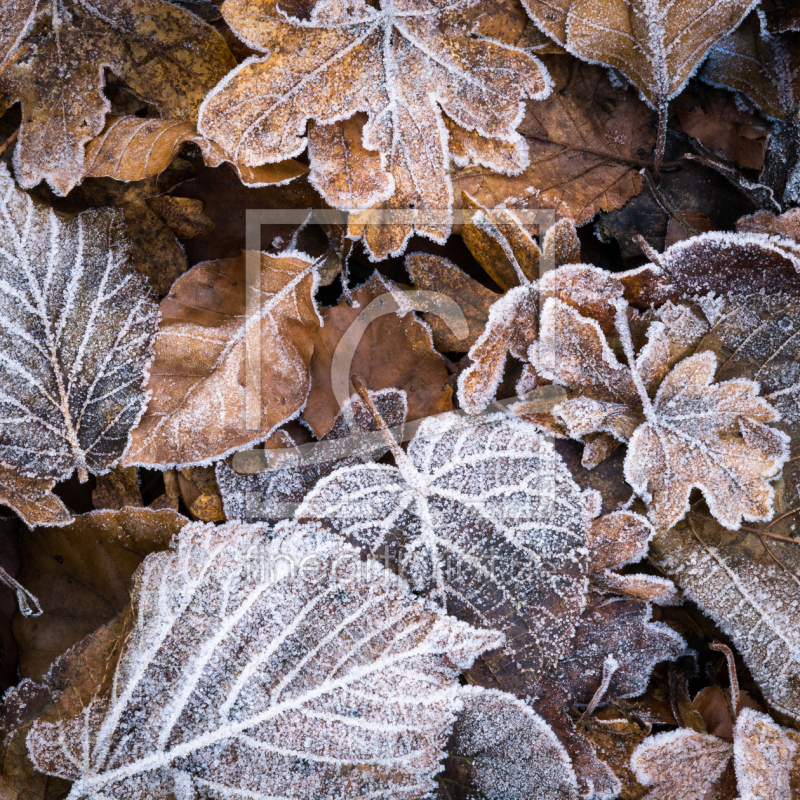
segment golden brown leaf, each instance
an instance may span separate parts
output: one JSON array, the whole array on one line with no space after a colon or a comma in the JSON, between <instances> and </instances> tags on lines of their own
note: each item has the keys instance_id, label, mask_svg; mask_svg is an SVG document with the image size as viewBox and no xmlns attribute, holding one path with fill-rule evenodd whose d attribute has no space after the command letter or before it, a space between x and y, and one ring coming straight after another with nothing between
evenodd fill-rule
<instances>
[{"instance_id":1,"label":"golden brown leaf","mask_svg":"<svg viewBox=\"0 0 800 800\"><path fill-rule=\"evenodd\" d=\"M291 158L306 149L305 127L310 119L309 138L312 175L328 203L345 200L362 209L391 194L378 208L411 212L408 220L370 226L365 237L369 249L378 259L402 250L414 228L439 241L448 235L451 221L449 209L453 201L443 111L455 123L486 138L512 144L524 159L524 146L517 132L522 99L544 97L549 90L549 78L540 63L525 51L482 36L470 36L477 23L466 14L474 4L460 0L445 7L430 0L402 11L386 0L374 6L360 0L319 4L305 21L281 14L277 0L228 0L221 8L226 20L241 38L270 57L248 61L230 74L205 100L199 130L219 144L237 161L253 166ZM381 168L367 181L356 179L342 196L336 173L347 173L352 144L347 143L337 122L354 116L363 111L368 118L355 159L358 165L370 150L379 155ZM348 128L350 138L357 135L358 123Z\"/></svg>"},{"instance_id":2,"label":"golden brown leaf","mask_svg":"<svg viewBox=\"0 0 800 800\"><path fill-rule=\"evenodd\" d=\"M245 318L246 256L197 265L177 282L160 307L162 315L148 387L152 394L146 413L132 435L125 462L129 465L189 466L216 459L268 437L273 429L295 415L305 405L310 383L309 367L319 322L312 294L314 287L314 264L299 256L273 257L262 253L257 317ZM250 400L260 406L260 422L251 429L245 419L245 334L252 329L250 348L260 348L262 394Z\"/></svg>"},{"instance_id":3,"label":"golden brown leaf","mask_svg":"<svg viewBox=\"0 0 800 800\"><path fill-rule=\"evenodd\" d=\"M142 119L138 117L118 117L108 116L104 131L89 143L86 149L85 176L90 177L108 177L124 181L136 181L159 174L171 163L186 143L196 144L200 149L207 164L212 167L220 166L224 162L230 163L244 184L255 187L287 182L308 172L305 166L294 160L254 167L248 167L227 159L222 148L199 134L193 122L176 119Z\"/></svg>"},{"instance_id":4,"label":"golden brown leaf","mask_svg":"<svg viewBox=\"0 0 800 800\"><path fill-rule=\"evenodd\" d=\"M612 770L622 785L618 800L638 800L646 793L646 789L639 784L630 768L630 758L633 750L650 734L651 725L616 716L614 709L606 709L587 720L586 736L594 747L598 755Z\"/></svg>"},{"instance_id":5,"label":"golden brown leaf","mask_svg":"<svg viewBox=\"0 0 800 800\"><path fill-rule=\"evenodd\" d=\"M143 507L143 502L136 468L119 466L109 472L98 477L96 486L92 493L92 503L97 510L118 510L124 507Z\"/></svg>"},{"instance_id":6,"label":"golden brown leaf","mask_svg":"<svg viewBox=\"0 0 800 800\"><path fill-rule=\"evenodd\" d=\"M125 609L128 604L132 575L147 554L167 548L172 538L188 521L171 510L129 509L117 511L98 511L76 517L70 525L59 527L37 527L22 538L22 568L18 577L20 582L40 598L43 614L37 617L16 616L12 626L20 648L20 674L38 681L58 656Z\"/></svg>"},{"instance_id":7,"label":"golden brown leaf","mask_svg":"<svg viewBox=\"0 0 800 800\"><path fill-rule=\"evenodd\" d=\"M36 13L37 0L8 0L3 6L3 25L0 31L0 73L20 55L21 42Z\"/></svg>"},{"instance_id":8,"label":"golden brown leaf","mask_svg":"<svg viewBox=\"0 0 800 800\"><path fill-rule=\"evenodd\" d=\"M222 37L215 30L195 16L164 0L105 0L94 6L83 0L70 0L41 7L36 22L17 43L31 46L25 55L0 73L0 109L19 101L23 104L23 121L15 153L16 177L27 189L45 179L58 194L66 194L82 179L85 171L84 145L103 130L109 105L104 95L102 66L121 77L138 96L155 105L163 117L194 121L205 93L236 64ZM1 14L17 16L15 0L4 0Z\"/></svg>"},{"instance_id":9,"label":"golden brown leaf","mask_svg":"<svg viewBox=\"0 0 800 800\"><path fill-rule=\"evenodd\" d=\"M193 518L206 522L226 522L226 516L224 512L222 499L215 475L215 467L194 467L183 469L178 472L178 482L182 498Z\"/></svg>"},{"instance_id":10,"label":"golden brown leaf","mask_svg":"<svg viewBox=\"0 0 800 800\"><path fill-rule=\"evenodd\" d=\"M353 356L348 377L357 376L369 390L394 388L406 391L408 405L408 421L416 420L452 410L452 390L446 383L448 372L443 360L433 348L430 333L424 324L411 313L393 312L376 319L369 324L359 342ZM326 309L322 314L324 325L316 331L311 362L311 391L302 416L319 438L326 435L332 428L340 409L332 387L332 364L335 351L345 333L371 303L389 292L390 288L377 272L351 295L359 306L351 308L344 297L336 307Z\"/></svg>"},{"instance_id":11,"label":"golden brown leaf","mask_svg":"<svg viewBox=\"0 0 800 800\"><path fill-rule=\"evenodd\" d=\"M645 180L638 172L647 162L643 160L652 150L655 138L650 112L634 93L611 85L606 71L597 66L576 62L570 74L569 83L559 92L542 101L528 103L526 116L519 128L530 149L530 165L520 174L493 174L478 166L468 166L454 174L455 187L467 192L484 206L491 208L503 205L525 209L554 208L558 215L573 218L579 226L589 221L600 211L612 211L619 208L645 188Z\"/></svg>"},{"instance_id":12,"label":"golden brown leaf","mask_svg":"<svg viewBox=\"0 0 800 800\"><path fill-rule=\"evenodd\" d=\"M14 510L28 526L65 524L73 517L69 510L52 491L55 481L43 479L25 477L12 468L0 467L0 504L5 505Z\"/></svg>"},{"instance_id":13,"label":"golden brown leaf","mask_svg":"<svg viewBox=\"0 0 800 800\"><path fill-rule=\"evenodd\" d=\"M769 211L761 210L752 215L739 219L736 224L737 231L746 233L765 234L796 242L800 248L800 209L794 208L779 216Z\"/></svg>"},{"instance_id":14,"label":"golden brown leaf","mask_svg":"<svg viewBox=\"0 0 800 800\"><path fill-rule=\"evenodd\" d=\"M150 209L155 212L162 221L173 233L179 239L190 239L196 236L209 234L214 229L214 223L204 214L202 201L188 198L165 195L147 198L145 202Z\"/></svg>"},{"instance_id":15,"label":"golden brown leaf","mask_svg":"<svg viewBox=\"0 0 800 800\"><path fill-rule=\"evenodd\" d=\"M699 74L702 79L716 86L723 86L745 93L766 115L779 119L784 119L792 114L800 101L800 38L792 34L784 36L769 34L762 16L754 11L742 25L719 41L711 51Z\"/></svg>"}]
</instances>

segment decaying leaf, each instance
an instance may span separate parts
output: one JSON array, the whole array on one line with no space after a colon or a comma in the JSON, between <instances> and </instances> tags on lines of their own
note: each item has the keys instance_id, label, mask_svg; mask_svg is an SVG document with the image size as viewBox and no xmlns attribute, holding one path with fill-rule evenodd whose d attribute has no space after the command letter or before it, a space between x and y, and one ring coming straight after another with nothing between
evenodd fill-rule
<instances>
[{"instance_id":1,"label":"decaying leaf","mask_svg":"<svg viewBox=\"0 0 800 800\"><path fill-rule=\"evenodd\" d=\"M300 450L289 433L282 429L266 440L264 449L237 453L230 464L224 461L216 463L216 478L221 492L225 513L229 519L252 521L291 518L306 495L318 481L341 466L352 466L363 460L377 460L390 449L381 435L366 436L362 434L377 431L375 420L354 393L339 413L330 432L317 444L307 444ZM383 419L390 428L402 427L407 414L406 394L393 388L369 393L372 401Z\"/></svg>"},{"instance_id":2,"label":"decaying leaf","mask_svg":"<svg viewBox=\"0 0 800 800\"><path fill-rule=\"evenodd\" d=\"M777 119L787 118L795 111L800 101L800 56L797 37L774 35L768 31L763 11L759 10L749 16L744 23L716 43L699 73L701 78L711 84L724 86L744 93L767 115Z\"/></svg>"},{"instance_id":3,"label":"decaying leaf","mask_svg":"<svg viewBox=\"0 0 800 800\"><path fill-rule=\"evenodd\" d=\"M651 556L680 585L684 592L729 634L770 704L781 711L800 719L800 632L795 629L794 603L800 604L797 576L800 559L795 531L800 503L797 454L800 443L798 423L798 364L800 360L797 332L800 322L797 300L781 296L754 295L704 301L712 327L698 347L715 352L722 366L719 377L740 376L758 381L766 398L783 416L778 426L791 435L791 457L777 486L775 510L770 503L769 524L745 526L735 534L720 526L701 506L692 510L678 528L658 534L652 543Z\"/></svg>"},{"instance_id":4,"label":"decaying leaf","mask_svg":"<svg viewBox=\"0 0 800 800\"><path fill-rule=\"evenodd\" d=\"M226 521L221 494L216 479L214 466L207 467L192 467L181 469L177 474L178 484L181 496L193 519L217 523Z\"/></svg>"},{"instance_id":5,"label":"decaying leaf","mask_svg":"<svg viewBox=\"0 0 800 800\"><path fill-rule=\"evenodd\" d=\"M570 217L580 225L590 221L598 212L618 209L645 188L646 183L638 171L649 162L643 159L651 153L655 142L651 114L632 92L612 85L605 69L589 64L573 61L567 84L544 101L527 103L527 114L518 128L530 150L530 165L520 174L500 174L470 162L467 152L459 154L456 141L452 146L455 155L469 164L455 173L454 182L457 189L465 190L484 206L493 207L502 205L527 209L554 208L559 216Z\"/></svg>"},{"instance_id":6,"label":"decaying leaf","mask_svg":"<svg viewBox=\"0 0 800 800\"><path fill-rule=\"evenodd\" d=\"M405 584L373 562L360 565L356 551L316 526L289 526L272 544L266 528L233 523L220 527L193 524L182 531L172 551L150 556L136 574L133 595L134 627L124 644L112 683L72 718L36 723L26 739L31 757L38 770L74 780L72 794L124 799L216 794L265 800L279 796L305 798L381 795L419 799L429 795L459 699L458 671L502 638L495 632L478 630L429 610L410 594ZM258 549L272 565L314 557L320 571L283 569L265 579L251 562Z\"/></svg>"},{"instance_id":7,"label":"decaying leaf","mask_svg":"<svg viewBox=\"0 0 800 800\"><path fill-rule=\"evenodd\" d=\"M340 409L332 381L336 376L333 361L338 346L348 347L350 342L356 345L350 363L346 386L349 395L351 377L357 377L372 390L395 388L406 392L409 422L452 410L452 390L446 383L449 373L440 355L433 349L430 331L412 312L391 311L370 321L358 340L352 339L352 328L372 303L390 308L391 288L376 271L366 282L350 295L357 305L350 306L344 297L337 305L322 312L323 325L315 331L310 369L312 390L301 416L320 439L331 431ZM350 337L343 341L349 329Z\"/></svg>"},{"instance_id":8,"label":"decaying leaf","mask_svg":"<svg viewBox=\"0 0 800 800\"><path fill-rule=\"evenodd\" d=\"M171 539L189 520L171 510L129 509L117 511L98 511L76 517L70 525L58 527L42 526L26 533L21 542L22 567L18 580L41 599L43 614L37 617L16 616L12 626L21 651L20 673L23 677L39 680L58 656L123 611L130 601L131 576L147 554L168 548Z\"/></svg>"},{"instance_id":9,"label":"decaying leaf","mask_svg":"<svg viewBox=\"0 0 800 800\"><path fill-rule=\"evenodd\" d=\"M0 467L0 503L13 509L30 528L36 525L55 525L66 524L72 516L69 510L52 491L55 481L27 477L12 469Z\"/></svg>"},{"instance_id":10,"label":"decaying leaf","mask_svg":"<svg viewBox=\"0 0 800 800\"><path fill-rule=\"evenodd\" d=\"M170 164L187 142L199 147L207 164L213 168L228 161L243 183L255 187L285 183L309 172L305 166L294 160L252 168L229 161L220 146L199 135L194 123L180 120L144 119L136 117L109 117L102 134L93 139L86 148L86 177L108 177L124 181L136 181L159 174Z\"/></svg>"},{"instance_id":11,"label":"decaying leaf","mask_svg":"<svg viewBox=\"0 0 800 800\"><path fill-rule=\"evenodd\" d=\"M315 266L306 256L296 253L275 257L262 253L257 313L246 317L246 256L199 264L181 278L160 306L162 317L155 343L155 356L148 386L152 395L146 412L133 434L126 458L127 465L189 466L207 463L267 438L280 424L294 417L305 404L309 388L309 367L319 320L314 302ZM245 415L246 390L246 339L251 359L260 353L260 375L254 376L252 385L264 388L249 398L257 413L249 428Z\"/></svg>"},{"instance_id":12,"label":"decaying leaf","mask_svg":"<svg viewBox=\"0 0 800 800\"><path fill-rule=\"evenodd\" d=\"M344 199L361 209L380 201L386 210L412 210L408 221L368 226L366 244L377 258L401 251L414 229L440 241L449 234L452 188L448 174L449 154L443 113L467 131L476 131L485 142L484 149L512 148L517 172L527 164L526 149L516 129L521 117L523 98L541 98L549 92L549 79L541 63L523 50L472 33L476 23L464 14L474 5L468 0L459 0L446 6L430 0L401 7L387 0L373 6L363 1L318 3L305 19L283 12L277 0L228 0L221 8L228 25L248 44L270 54L269 58L250 60L232 72L205 100L199 125L201 133L219 143L234 160L252 166L284 160L302 152L308 143L316 185L331 204ZM338 124L361 111L367 116L360 142L351 127ZM337 184L349 172L348 185L342 195ZM370 150L380 157L379 167Z\"/></svg>"},{"instance_id":13,"label":"decaying leaf","mask_svg":"<svg viewBox=\"0 0 800 800\"><path fill-rule=\"evenodd\" d=\"M92 493L92 503L97 510L118 510L124 507L140 507L144 505L140 489L137 471L135 467L125 467L119 466L97 479L97 484Z\"/></svg>"},{"instance_id":14,"label":"decaying leaf","mask_svg":"<svg viewBox=\"0 0 800 800\"><path fill-rule=\"evenodd\" d=\"M460 696L463 707L455 724L443 775L439 776L441 800L569 800L578 800L577 783L569 756L548 725L529 705L506 693L468 685Z\"/></svg>"},{"instance_id":15,"label":"decaying leaf","mask_svg":"<svg viewBox=\"0 0 800 800\"><path fill-rule=\"evenodd\" d=\"M673 349L662 321L650 326L647 344L634 359L624 304L619 306L616 324L632 366L622 366L611 350L597 322L585 318L555 297L545 303L540 336L530 356L543 375L573 390L575 394L554 408L553 414L563 421L570 435L579 438L595 433L606 433L629 443L625 464L625 479L649 505L652 518L660 528L667 529L685 516L692 488L701 488L712 513L726 528L737 529L744 520L770 519L775 489L769 483L777 477L788 456L788 436L768 425L780 419L777 410L758 394L759 384L740 377L714 384L718 363L713 352L695 353L670 369ZM541 366L545 357L553 365L549 371Z\"/></svg>"},{"instance_id":16,"label":"decaying leaf","mask_svg":"<svg viewBox=\"0 0 800 800\"><path fill-rule=\"evenodd\" d=\"M0 110L20 100L23 107L23 121L15 154L16 177L26 189L45 179L57 193L66 194L83 178L85 167L84 145L102 131L110 105L103 93L105 68L126 80L129 87L146 101L155 105L163 117L194 121L204 95L236 64L221 35L199 18L164 0L104 0L94 5L84 0L64 0L38 5L35 20L30 16L11 47L28 46L26 54L0 72ZM19 18L21 5L15 0L3 0L2 17Z\"/></svg>"},{"instance_id":17,"label":"decaying leaf","mask_svg":"<svg viewBox=\"0 0 800 800\"><path fill-rule=\"evenodd\" d=\"M591 62L605 64L619 70L636 86L647 103L659 112L661 122L657 162L664 148L668 104L684 87L714 43L737 26L756 3L752 0L707 0L675 3L664 0L607 0L597 3L586 0L558 0L554 3L543 0L522 0L538 26L575 56Z\"/></svg>"},{"instance_id":18,"label":"decaying leaf","mask_svg":"<svg viewBox=\"0 0 800 800\"><path fill-rule=\"evenodd\" d=\"M117 214L111 211L89 211L69 219L41 206L17 188L4 165L0 169L0 362L3 368L0 377L0 461L32 478L63 479L77 471L82 482L92 473L104 473L116 463L128 443L130 429L136 425L146 405L144 385L158 313L144 278L129 265L130 247Z\"/></svg>"}]
</instances>

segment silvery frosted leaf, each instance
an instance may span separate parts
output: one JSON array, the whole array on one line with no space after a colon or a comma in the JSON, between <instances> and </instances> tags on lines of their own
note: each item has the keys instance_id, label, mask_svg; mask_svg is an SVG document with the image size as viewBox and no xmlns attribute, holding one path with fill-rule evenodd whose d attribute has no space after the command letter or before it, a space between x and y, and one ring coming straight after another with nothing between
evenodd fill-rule
<instances>
[{"instance_id":1,"label":"silvery frosted leaf","mask_svg":"<svg viewBox=\"0 0 800 800\"><path fill-rule=\"evenodd\" d=\"M533 673L553 664L568 644L584 606L587 587L586 525L591 515L588 503L550 443L521 421L506 415L488 415L477 420L445 413L422 423L406 454L394 447L397 467L380 464L364 464L340 469L318 483L295 514L299 518L323 519L369 555L398 565L417 590L437 600L451 613L471 623L500 628L514 644L514 659Z\"/></svg>"},{"instance_id":2,"label":"silvery frosted leaf","mask_svg":"<svg viewBox=\"0 0 800 800\"><path fill-rule=\"evenodd\" d=\"M27 739L29 753L38 770L75 781L69 799L158 800L214 797L226 800L428 798L459 703L458 673L485 649L497 646L503 637L436 613L411 595L405 583L373 562L362 564L355 550L317 525L285 525L273 542L264 526L233 523L217 527L195 523L184 527L172 551L150 555L136 573L133 594L135 625L123 648L111 686L71 719L36 723Z\"/></svg>"},{"instance_id":3,"label":"silvery frosted leaf","mask_svg":"<svg viewBox=\"0 0 800 800\"><path fill-rule=\"evenodd\" d=\"M147 403L143 388L159 311L144 278L129 265L129 246L116 212L95 209L73 217L63 217L36 203L17 187L4 166L0 170L0 462L30 477L63 479L76 470L83 481L89 472L104 473L119 459Z\"/></svg>"}]
</instances>

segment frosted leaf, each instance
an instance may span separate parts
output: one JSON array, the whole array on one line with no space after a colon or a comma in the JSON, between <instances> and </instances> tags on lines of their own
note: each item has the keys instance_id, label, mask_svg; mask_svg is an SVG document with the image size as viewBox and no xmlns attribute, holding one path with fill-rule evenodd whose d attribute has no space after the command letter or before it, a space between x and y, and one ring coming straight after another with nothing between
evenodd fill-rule
<instances>
[{"instance_id":1,"label":"frosted leaf","mask_svg":"<svg viewBox=\"0 0 800 800\"><path fill-rule=\"evenodd\" d=\"M654 108L660 109L681 91L715 41L735 28L755 4L752 0L681 0L675 3L668 0L557 0L553 3L542 0L522 0L539 27L574 55L582 59L611 66L623 73L640 91L645 100Z\"/></svg>"},{"instance_id":2,"label":"frosted leaf","mask_svg":"<svg viewBox=\"0 0 800 800\"><path fill-rule=\"evenodd\" d=\"M397 564L417 591L437 600L448 612L473 623L500 628L514 644L514 661L535 672L551 666L568 644L584 605L587 582L584 499L552 446L524 423L504 415L488 415L477 421L450 413L423 421L406 454L393 447L398 466L371 464L342 468L318 483L295 514L299 518L321 518L359 547L365 555Z\"/></svg>"},{"instance_id":3,"label":"frosted leaf","mask_svg":"<svg viewBox=\"0 0 800 800\"><path fill-rule=\"evenodd\" d=\"M27 477L61 480L76 471L84 482L89 472L104 473L116 463L128 443L130 429L137 424L146 404L144 385L158 313L145 279L130 266L130 246L117 213L109 210L91 210L74 217L58 216L18 189L4 165L0 169L0 449L0 462Z\"/></svg>"},{"instance_id":4,"label":"frosted leaf","mask_svg":"<svg viewBox=\"0 0 800 800\"><path fill-rule=\"evenodd\" d=\"M549 91L549 78L539 62L523 50L483 36L473 36L474 22L467 16L475 0L459 0L445 5L435 0L381 0L375 7L361 0L331 0L317 4L305 20L283 14L277 0L227 0L221 10L227 22L242 41L270 57L250 59L227 76L205 100L199 126L201 133L219 143L234 160L253 166L296 156L306 148L305 129L309 120L308 140L315 184L330 203L344 202L362 210L381 199L384 209L416 209L416 230L441 242L449 234L453 197L448 171L450 160L444 114L461 127L505 144L521 143L516 129L523 115L522 99L544 97ZM415 225L399 223L367 228L367 247L379 259L402 250ZM359 112L367 114L361 143L335 136L333 125ZM371 151L381 167L370 182L361 171L360 161ZM355 173L351 173L346 191L340 191L352 143L357 148Z\"/></svg>"},{"instance_id":5,"label":"frosted leaf","mask_svg":"<svg viewBox=\"0 0 800 800\"><path fill-rule=\"evenodd\" d=\"M275 520L293 516L295 509L319 480L342 466L351 466L362 461L379 459L389 448L362 402L354 394L337 417L331 430L318 444L303 446L306 454L302 455L287 432L280 430L266 444L266 449L241 453L236 457L238 464L252 466L253 474L240 474L245 470L233 468L223 461L217 463L216 474L227 518L241 520ZM407 412L405 392L389 389L369 393L374 403L388 427L403 426ZM294 448L296 453L282 455L281 462L272 466L269 447L280 447L283 451ZM373 432L371 437L362 436L367 432Z\"/></svg>"},{"instance_id":6,"label":"frosted leaf","mask_svg":"<svg viewBox=\"0 0 800 800\"><path fill-rule=\"evenodd\" d=\"M68 523L73 515L52 491L55 481L25 477L15 470L0 467L0 503L13 509L29 527L40 525L60 525Z\"/></svg>"},{"instance_id":7,"label":"frosted leaf","mask_svg":"<svg viewBox=\"0 0 800 800\"><path fill-rule=\"evenodd\" d=\"M19 55L20 44L29 27L32 23L36 12L37 0L7 0L3 5L3 26L0 32L0 72Z\"/></svg>"},{"instance_id":8,"label":"frosted leaf","mask_svg":"<svg viewBox=\"0 0 800 800\"><path fill-rule=\"evenodd\" d=\"M26 741L37 770L74 780L70 800L100 796L122 800L210 796L232 799L398 797L428 797L459 702L458 672L486 648L496 646L502 638L433 612L411 596L405 583L373 562L361 564L355 551L317 526L286 526L272 543L264 526L231 523L220 527L195 523L185 527L169 552L151 555L136 573L133 594L134 627L124 644L112 685L86 705L81 714L55 722L36 722ZM264 563L273 567L268 574L259 574Z\"/></svg>"},{"instance_id":9,"label":"frosted leaf","mask_svg":"<svg viewBox=\"0 0 800 800\"><path fill-rule=\"evenodd\" d=\"M276 183L282 184L307 173L307 168L298 162L291 160L277 164L253 168L228 161L220 146L199 135L193 122L179 120L146 119L130 117L108 117L106 127L101 134L90 142L86 150L85 177L109 177L122 181L137 181L160 174L174 159L187 142L199 146L207 166L216 167L225 162L230 163L243 183L248 186L259 187Z\"/></svg>"},{"instance_id":10,"label":"frosted leaf","mask_svg":"<svg viewBox=\"0 0 800 800\"><path fill-rule=\"evenodd\" d=\"M637 747L631 758L631 765L637 780L646 787L652 787L648 797L652 800L704 800L708 797L713 797L714 787L727 765L732 751L731 745L713 736L686 729L680 729L650 737Z\"/></svg>"},{"instance_id":11,"label":"frosted leaf","mask_svg":"<svg viewBox=\"0 0 800 800\"><path fill-rule=\"evenodd\" d=\"M261 254L260 291L254 302L259 313L247 316L245 256L199 264L179 279L160 306L162 315L148 387L152 395L146 412L134 433L126 458L127 465L184 466L207 463L267 438L279 425L296 416L305 404L310 386L310 367L314 338L320 323L313 297L316 283L315 267L308 257L295 252L281 257ZM260 352L260 393L249 399L257 413L249 426L245 417L247 385L245 378L246 339L249 335L249 353Z\"/></svg>"},{"instance_id":12,"label":"frosted leaf","mask_svg":"<svg viewBox=\"0 0 800 800\"><path fill-rule=\"evenodd\" d=\"M794 761L797 756L797 734L778 725L769 717L750 708L744 708L739 715L734 730L734 763L741 800L792 800L791 773Z\"/></svg>"},{"instance_id":13,"label":"frosted leaf","mask_svg":"<svg viewBox=\"0 0 800 800\"><path fill-rule=\"evenodd\" d=\"M775 36L769 33L763 11L759 10L750 15L741 26L718 41L709 54L699 73L699 77L710 84L744 92L766 115L778 119L787 118L794 112L800 101L800 55L795 41L788 37Z\"/></svg>"},{"instance_id":14,"label":"frosted leaf","mask_svg":"<svg viewBox=\"0 0 800 800\"><path fill-rule=\"evenodd\" d=\"M464 800L578 800L577 784L569 756L548 725L529 705L506 693L467 685L459 696L463 706L455 725L445 772L439 780L449 798L449 785L466 786Z\"/></svg>"},{"instance_id":15,"label":"frosted leaf","mask_svg":"<svg viewBox=\"0 0 800 800\"><path fill-rule=\"evenodd\" d=\"M14 43L12 49L27 45L29 49L18 60L0 71L0 109L4 110L16 102L22 102L23 120L14 156L16 178L24 187L31 188L44 179L58 194L66 194L83 178L85 167L84 145L102 132L110 103L103 93L105 68L122 78L138 97L156 106L163 117L194 121L203 97L236 64L221 34L194 15L164 0L59 0L59 2L38 3L36 23L18 27L24 4L18 0L2 0L3 38L7 35ZM8 35L4 26L9 18L12 22ZM0 66L4 42L0 41Z\"/></svg>"}]
</instances>

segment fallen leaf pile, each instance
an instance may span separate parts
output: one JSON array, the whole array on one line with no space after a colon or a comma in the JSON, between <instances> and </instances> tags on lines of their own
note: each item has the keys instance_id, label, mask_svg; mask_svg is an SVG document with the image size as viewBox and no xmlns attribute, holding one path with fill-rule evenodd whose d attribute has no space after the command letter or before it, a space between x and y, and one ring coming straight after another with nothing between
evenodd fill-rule
<instances>
[{"instance_id":1,"label":"fallen leaf pile","mask_svg":"<svg viewBox=\"0 0 800 800\"><path fill-rule=\"evenodd\" d=\"M794 800L800 798L800 17L796 0L252 0L0 0L0 686L0 799L9 800Z\"/></svg>"}]
</instances>

